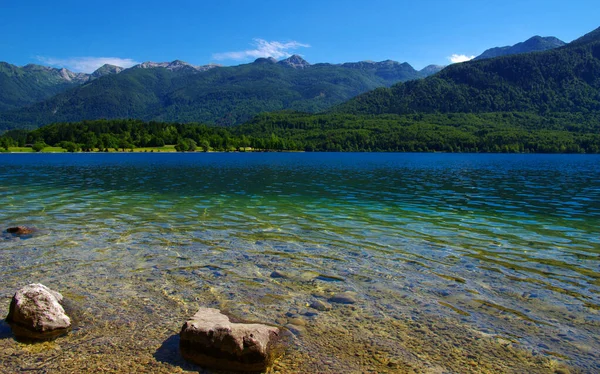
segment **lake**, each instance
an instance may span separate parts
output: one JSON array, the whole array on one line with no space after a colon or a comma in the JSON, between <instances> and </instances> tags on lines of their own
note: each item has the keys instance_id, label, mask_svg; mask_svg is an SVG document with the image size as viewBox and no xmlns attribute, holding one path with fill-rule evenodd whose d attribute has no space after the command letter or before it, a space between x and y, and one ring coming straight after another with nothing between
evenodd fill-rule
<instances>
[{"instance_id":1,"label":"lake","mask_svg":"<svg viewBox=\"0 0 600 374\"><path fill-rule=\"evenodd\" d=\"M17 237L4 233L0 238L0 288L6 313L13 293L25 284L40 282L64 294L77 321L72 333L55 341L31 346L15 342L6 323L0 328L0 371L39 370L72 372L86 370L173 372L199 369L182 361L177 352L177 332L199 306L218 307L240 318L285 326L295 335L292 348L274 367L275 372L547 372L564 370L600 372L600 155L375 154L357 153L230 153L140 154L0 154L0 229L23 224L39 229L32 237ZM330 298L346 291L354 303L336 303ZM311 308L315 300L331 307L327 311Z\"/></svg>"}]
</instances>

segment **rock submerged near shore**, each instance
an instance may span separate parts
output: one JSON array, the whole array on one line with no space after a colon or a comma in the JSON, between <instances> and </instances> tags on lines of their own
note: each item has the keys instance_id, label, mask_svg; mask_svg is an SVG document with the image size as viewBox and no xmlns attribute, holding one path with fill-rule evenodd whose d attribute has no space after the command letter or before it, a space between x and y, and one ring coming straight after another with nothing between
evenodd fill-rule
<instances>
[{"instance_id":1,"label":"rock submerged near shore","mask_svg":"<svg viewBox=\"0 0 600 374\"><path fill-rule=\"evenodd\" d=\"M293 337L288 330L260 323L244 323L233 321L218 309L200 308L196 314L183 325L180 334L180 351L183 358L204 368L238 372L263 372L284 352L288 339ZM63 297L59 292L54 291L42 284L28 284L13 295L6 320L18 341L31 343L52 340L71 331L71 319L66 313L62 305Z\"/></svg>"},{"instance_id":2,"label":"rock submerged near shore","mask_svg":"<svg viewBox=\"0 0 600 374\"><path fill-rule=\"evenodd\" d=\"M17 339L33 340L51 340L68 332L71 326L71 319L66 314L62 305L63 297L60 293L56 292L41 284L29 284L16 292L12 299L6 321L11 327L14 334Z\"/></svg>"},{"instance_id":3,"label":"rock submerged near shore","mask_svg":"<svg viewBox=\"0 0 600 374\"><path fill-rule=\"evenodd\" d=\"M14 227L10 227L6 229L6 232L10 234L17 235L15 236L29 235L33 234L36 230L36 229L32 227L22 226L16 226Z\"/></svg>"},{"instance_id":4,"label":"rock submerged near shore","mask_svg":"<svg viewBox=\"0 0 600 374\"><path fill-rule=\"evenodd\" d=\"M183 357L187 360L206 368L229 371L260 372L266 370L280 352L276 346L280 343L282 332L279 328L262 324L250 323L231 323L230 318L217 309L209 308L200 308L196 314L183 325L180 334L180 350Z\"/></svg>"}]
</instances>

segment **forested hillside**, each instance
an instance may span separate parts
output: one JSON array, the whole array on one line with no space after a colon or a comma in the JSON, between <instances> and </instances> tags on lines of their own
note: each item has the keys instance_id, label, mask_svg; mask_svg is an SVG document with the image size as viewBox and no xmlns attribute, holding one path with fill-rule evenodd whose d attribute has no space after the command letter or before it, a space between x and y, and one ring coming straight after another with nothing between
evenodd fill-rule
<instances>
[{"instance_id":1,"label":"forested hillside","mask_svg":"<svg viewBox=\"0 0 600 374\"><path fill-rule=\"evenodd\" d=\"M564 47L543 52L506 56L451 65L438 74L423 80L397 84L389 88L381 88L362 95L336 108L337 112L361 114L374 114L393 113L398 114L421 113L459 113L510 112L514 111L535 113L566 112L591 112L600 110L600 38L598 30L595 31Z\"/></svg>"},{"instance_id":2,"label":"forested hillside","mask_svg":"<svg viewBox=\"0 0 600 374\"><path fill-rule=\"evenodd\" d=\"M228 126L243 123L259 113L287 109L309 112L319 112L341 103L361 93L383 86L389 86L394 83L423 77L425 73L420 73L407 64L390 61L350 63L341 65L323 64L311 65L297 56L279 62L269 59L259 59L254 63L230 67L213 67L200 71L190 65L181 62L168 64L143 64L123 71L118 74L103 77L55 96L50 99L27 108L0 114L0 129L23 128L35 128L49 123L98 119L131 118L146 120L188 122L202 122Z\"/></svg>"},{"instance_id":3,"label":"forested hillside","mask_svg":"<svg viewBox=\"0 0 600 374\"><path fill-rule=\"evenodd\" d=\"M36 65L29 65L22 67L17 66L0 61L0 112L15 109L41 101L80 84L88 79L86 75L77 74L64 69L57 69Z\"/></svg>"}]
</instances>

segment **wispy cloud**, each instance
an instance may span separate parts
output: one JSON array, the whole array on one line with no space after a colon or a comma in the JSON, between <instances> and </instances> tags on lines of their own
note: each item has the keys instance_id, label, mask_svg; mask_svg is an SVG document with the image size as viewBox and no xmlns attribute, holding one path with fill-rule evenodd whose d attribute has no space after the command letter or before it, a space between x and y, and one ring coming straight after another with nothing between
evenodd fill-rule
<instances>
[{"instance_id":1,"label":"wispy cloud","mask_svg":"<svg viewBox=\"0 0 600 374\"><path fill-rule=\"evenodd\" d=\"M213 58L216 60L243 60L252 58L271 57L278 59L291 56L290 50L291 51L301 48L309 48L310 45L294 41L287 42L269 41L257 38L252 40L254 48L249 50L230 52L218 53L213 54Z\"/></svg>"},{"instance_id":2,"label":"wispy cloud","mask_svg":"<svg viewBox=\"0 0 600 374\"><path fill-rule=\"evenodd\" d=\"M462 54L453 54L452 56L448 57L448 60L452 63L459 63L469 61L475 58L477 56L469 56Z\"/></svg>"},{"instance_id":3,"label":"wispy cloud","mask_svg":"<svg viewBox=\"0 0 600 374\"><path fill-rule=\"evenodd\" d=\"M56 67L63 67L76 72L92 73L93 72L105 64L109 64L119 66L124 68L128 68L140 63L132 59L113 57L76 57L64 59L53 58L51 57L37 56L37 59L43 63Z\"/></svg>"}]
</instances>

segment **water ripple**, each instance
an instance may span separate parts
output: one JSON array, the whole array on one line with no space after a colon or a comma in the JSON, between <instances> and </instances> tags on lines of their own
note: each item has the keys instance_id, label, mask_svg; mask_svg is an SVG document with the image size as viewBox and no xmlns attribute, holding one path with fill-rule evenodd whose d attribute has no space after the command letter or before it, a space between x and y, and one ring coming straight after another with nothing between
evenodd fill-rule
<instances>
[{"instance_id":1,"label":"water ripple","mask_svg":"<svg viewBox=\"0 0 600 374\"><path fill-rule=\"evenodd\" d=\"M206 155L53 155L42 158L35 155L0 155L0 197L3 201L0 220L5 225L28 224L41 230L28 241L6 236L0 239L0 275L7 280L1 290L7 294L25 275L46 274L60 267L60 274L88 277L98 291L109 276L117 284L132 273L143 273L160 288L166 276L176 277L190 289L180 296L191 298L200 280L227 294L232 292L260 308L260 299L292 292L309 297L314 288L354 290L368 302L374 313L404 309L409 296L417 303L427 300L431 313L462 318L478 328L507 336L520 336L525 345L542 342L586 368L598 359L555 337L564 328L576 329L578 342L599 348L600 280L600 158L592 156L415 155L278 155ZM275 269L287 269L294 283L278 289L268 276ZM395 290L398 300L384 302L379 296L382 288ZM109 273L86 270L100 265L110 267ZM528 329L528 324L540 326L542 330Z\"/></svg>"}]
</instances>

